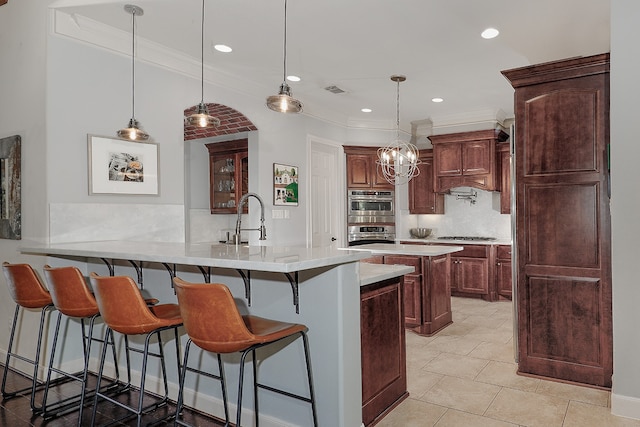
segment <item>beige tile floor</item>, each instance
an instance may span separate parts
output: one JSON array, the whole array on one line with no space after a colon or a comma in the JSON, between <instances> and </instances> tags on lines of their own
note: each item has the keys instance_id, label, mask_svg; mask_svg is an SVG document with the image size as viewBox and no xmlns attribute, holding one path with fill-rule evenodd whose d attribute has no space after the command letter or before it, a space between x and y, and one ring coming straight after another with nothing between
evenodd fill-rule
<instances>
[{"instance_id":1,"label":"beige tile floor","mask_svg":"<svg viewBox=\"0 0 640 427\"><path fill-rule=\"evenodd\" d=\"M429 427L492 427L513 426L575 427L640 426L640 421L613 416L610 412L610 392L516 375L512 333L512 305L509 301L491 303L480 300L453 297L452 306L454 323L432 337L422 337L407 331L407 368L409 397L379 423L378 427Z\"/></svg>"}]
</instances>

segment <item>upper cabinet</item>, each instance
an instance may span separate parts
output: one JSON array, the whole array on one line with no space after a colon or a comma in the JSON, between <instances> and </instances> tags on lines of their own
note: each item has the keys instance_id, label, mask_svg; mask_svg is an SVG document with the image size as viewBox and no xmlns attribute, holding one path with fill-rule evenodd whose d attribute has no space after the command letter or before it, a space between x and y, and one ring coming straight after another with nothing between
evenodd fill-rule
<instances>
[{"instance_id":1,"label":"upper cabinet","mask_svg":"<svg viewBox=\"0 0 640 427\"><path fill-rule=\"evenodd\" d=\"M237 214L237 207L241 197L248 192L248 139L241 139L232 141L206 144L209 154L210 176L210 208L212 214ZM247 213L246 203L242 212Z\"/></svg>"},{"instance_id":2,"label":"upper cabinet","mask_svg":"<svg viewBox=\"0 0 640 427\"><path fill-rule=\"evenodd\" d=\"M492 191L496 189L496 143L504 141L508 138L508 134L500 130L487 130L430 136L429 138L433 144L434 188L436 192L445 192L455 187L466 186Z\"/></svg>"},{"instance_id":3,"label":"upper cabinet","mask_svg":"<svg viewBox=\"0 0 640 427\"><path fill-rule=\"evenodd\" d=\"M379 166L376 162L377 158L377 147L349 146L344 146L344 150L346 155L347 188L364 189L394 189L394 186L385 180Z\"/></svg>"},{"instance_id":4,"label":"upper cabinet","mask_svg":"<svg viewBox=\"0 0 640 427\"><path fill-rule=\"evenodd\" d=\"M511 162L510 143L501 143L497 145L497 163L496 170L498 174L497 190L501 192L500 199L500 214L510 214L511 210Z\"/></svg>"},{"instance_id":5,"label":"upper cabinet","mask_svg":"<svg viewBox=\"0 0 640 427\"><path fill-rule=\"evenodd\" d=\"M444 214L444 195L440 193L434 193L434 186L433 150L420 150L420 158L421 162L418 166L420 171L419 175L412 178L408 185L408 194L409 212L412 214Z\"/></svg>"}]
</instances>

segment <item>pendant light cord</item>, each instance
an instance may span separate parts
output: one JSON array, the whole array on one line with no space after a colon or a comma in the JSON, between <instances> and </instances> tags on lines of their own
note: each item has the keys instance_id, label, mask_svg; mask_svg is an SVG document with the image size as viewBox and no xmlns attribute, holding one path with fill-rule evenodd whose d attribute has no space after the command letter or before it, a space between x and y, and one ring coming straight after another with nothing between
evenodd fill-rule
<instances>
[{"instance_id":1,"label":"pendant light cord","mask_svg":"<svg viewBox=\"0 0 640 427\"><path fill-rule=\"evenodd\" d=\"M284 50L283 59L283 82L286 83L286 74L287 52L287 0L285 0L284 3L284 35L283 52Z\"/></svg>"},{"instance_id":2,"label":"pendant light cord","mask_svg":"<svg viewBox=\"0 0 640 427\"><path fill-rule=\"evenodd\" d=\"M131 12L132 14L132 120L135 120L135 27L136 22L135 20L136 12L135 7Z\"/></svg>"},{"instance_id":3,"label":"pendant light cord","mask_svg":"<svg viewBox=\"0 0 640 427\"><path fill-rule=\"evenodd\" d=\"M202 3L201 29L201 104L204 104L204 32L205 10L205 0L203 0Z\"/></svg>"},{"instance_id":4,"label":"pendant light cord","mask_svg":"<svg viewBox=\"0 0 640 427\"><path fill-rule=\"evenodd\" d=\"M400 118L400 95L399 91L400 81L399 79L396 81L397 85L397 95L396 99L397 109L396 113L397 118L396 122L397 130L397 138L399 141L400 137L400 127L399 125L400 121L399 116Z\"/></svg>"}]
</instances>

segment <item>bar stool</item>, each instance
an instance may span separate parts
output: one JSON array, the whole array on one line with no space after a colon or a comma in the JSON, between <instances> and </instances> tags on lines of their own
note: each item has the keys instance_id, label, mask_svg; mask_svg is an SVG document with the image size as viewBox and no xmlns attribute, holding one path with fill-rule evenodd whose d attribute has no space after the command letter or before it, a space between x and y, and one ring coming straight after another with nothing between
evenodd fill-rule
<instances>
[{"instance_id":1,"label":"bar stool","mask_svg":"<svg viewBox=\"0 0 640 427\"><path fill-rule=\"evenodd\" d=\"M93 390L87 391L87 382L89 371L90 352L92 342L105 342L93 336L94 322L100 315L97 303L82 274L78 268L72 266L55 268L44 265L44 275L55 307L58 313L50 356L47 376L45 384L42 408L42 417L47 418L58 416L79 408L78 421L78 426L82 425L83 412L87 397L92 396ZM75 373L69 373L53 366L58 340L61 321L63 315L80 320L82 337L84 366L82 371ZM51 382L51 377L54 372L61 375L65 378L81 382L81 394L60 399L56 402L48 403L48 393ZM125 385L119 382L119 371L112 333L106 344L111 346L116 376L115 380L103 388L113 391L124 391L130 386L130 369L127 365L128 381ZM88 320L88 333L85 327Z\"/></svg>"},{"instance_id":2,"label":"bar stool","mask_svg":"<svg viewBox=\"0 0 640 427\"><path fill-rule=\"evenodd\" d=\"M95 294L101 316L107 326L104 339L106 343L111 330L124 334L126 357L129 361L130 352L142 354L142 365L139 401L137 407L130 407L101 392L100 387L103 374L107 346L103 344L91 422L91 426L95 425L98 401L102 398L133 413L137 416L137 426L141 426L142 414L166 404L168 400L168 384L161 336L160 332L170 329L174 329L178 372L178 380L180 384L180 342L178 334L178 327L182 325L178 304L159 304L151 307L147 305L133 279L127 276L99 276L95 273L91 273L90 278ZM162 399L147 406L143 406L148 355L160 358L164 387L164 395ZM144 349L133 348L129 346L128 335L145 335ZM155 353L149 351L150 338L157 336L159 351Z\"/></svg>"},{"instance_id":3,"label":"bar stool","mask_svg":"<svg viewBox=\"0 0 640 427\"><path fill-rule=\"evenodd\" d=\"M255 426L259 426L258 413L258 388L264 389L310 403L312 411L313 425L317 427L317 417L307 334L308 329L305 325L281 322L250 315L242 316L238 310L230 290L224 284L201 284L189 283L177 277L173 281L186 331L189 337L185 350L176 413L175 424L188 425L179 419L183 404L183 392L186 373L188 371L218 379L221 383L224 402L226 426L230 424L226 399L226 387L220 354L225 353L241 352L237 403L236 426L241 426L242 396L245 358L251 352L253 361ZM257 379L256 349L269 345L299 334L302 338L306 365L309 397L302 396L259 383ZM188 366L189 349L192 342L205 351L217 353L220 372L219 377Z\"/></svg>"},{"instance_id":4,"label":"bar stool","mask_svg":"<svg viewBox=\"0 0 640 427\"><path fill-rule=\"evenodd\" d=\"M2 381L1 392L4 399L23 395L30 392L30 409L37 414L42 408L35 405L35 396L37 388L43 385L38 380L38 371L45 317L48 310L53 309L53 305L51 296L29 264L11 264L5 261L2 265L2 269L5 276L10 294L16 304L12 325ZM36 341L36 352L33 360L16 353L12 352L15 334L18 322L18 316L21 309L37 309L41 310L39 329ZM11 357L33 365L32 385L9 393L6 389L6 383Z\"/></svg>"}]
</instances>

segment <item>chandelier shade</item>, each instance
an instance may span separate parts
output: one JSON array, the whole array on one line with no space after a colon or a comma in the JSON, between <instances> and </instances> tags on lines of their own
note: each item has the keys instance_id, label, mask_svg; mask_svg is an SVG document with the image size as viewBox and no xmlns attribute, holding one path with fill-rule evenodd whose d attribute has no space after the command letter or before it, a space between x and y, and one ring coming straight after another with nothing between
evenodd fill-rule
<instances>
[{"instance_id":1,"label":"chandelier shade","mask_svg":"<svg viewBox=\"0 0 640 427\"><path fill-rule=\"evenodd\" d=\"M379 148L377 152L378 158L376 162L380 167L383 176L386 181L392 184L405 184L420 173L418 166L421 162L419 158L419 150L415 145L401 138L399 116L400 103L399 100L399 88L400 82L406 81L406 77L401 75L392 75L391 80L397 83L396 102L396 139L392 141L387 145Z\"/></svg>"},{"instance_id":2,"label":"chandelier shade","mask_svg":"<svg viewBox=\"0 0 640 427\"><path fill-rule=\"evenodd\" d=\"M204 32L205 10L205 0L202 0L201 27L201 100L198 105L196 113L190 115L185 118L185 124L202 128L211 127L216 127L220 125L220 119L210 115L207 105L204 102Z\"/></svg>"},{"instance_id":3,"label":"chandelier shade","mask_svg":"<svg viewBox=\"0 0 640 427\"><path fill-rule=\"evenodd\" d=\"M266 104L269 109L281 113L300 113L302 110L302 103L298 100L292 97L291 89L286 82L286 68L287 46L287 0L284 0L284 35L283 52L284 50L283 59L283 82L280 86L278 94L267 97Z\"/></svg>"},{"instance_id":4,"label":"chandelier shade","mask_svg":"<svg viewBox=\"0 0 640 427\"><path fill-rule=\"evenodd\" d=\"M127 127L119 130L117 132L118 137L135 141L145 141L149 139L149 134L140 128L139 122L135 118L135 38L136 16L142 16L144 13L143 9L135 5L128 4L124 6L124 10L132 16L132 116L128 123Z\"/></svg>"}]
</instances>

